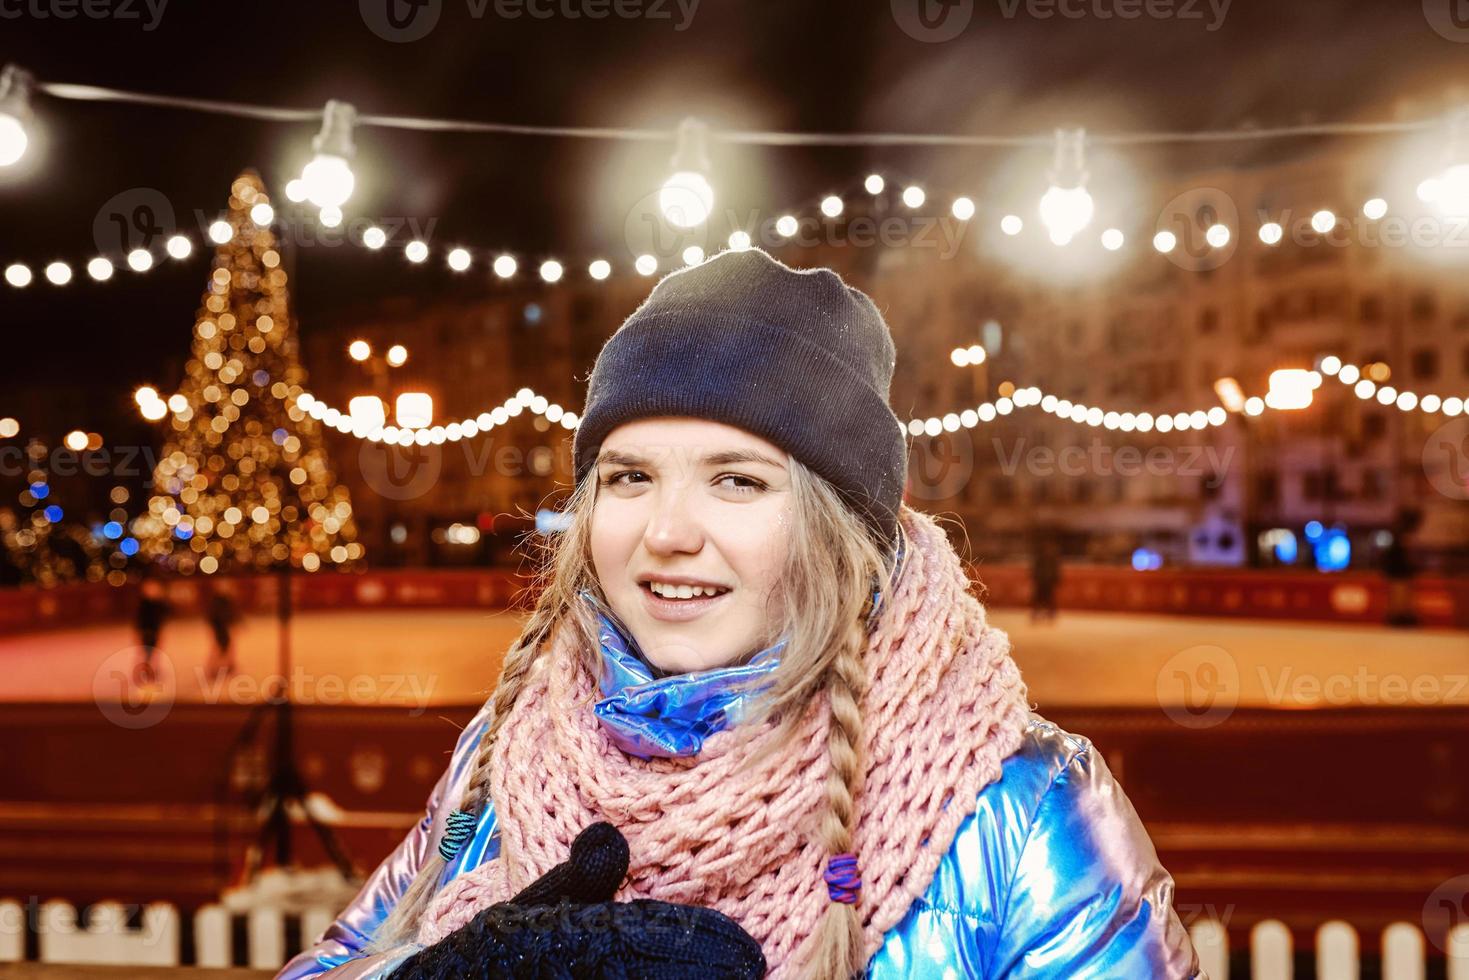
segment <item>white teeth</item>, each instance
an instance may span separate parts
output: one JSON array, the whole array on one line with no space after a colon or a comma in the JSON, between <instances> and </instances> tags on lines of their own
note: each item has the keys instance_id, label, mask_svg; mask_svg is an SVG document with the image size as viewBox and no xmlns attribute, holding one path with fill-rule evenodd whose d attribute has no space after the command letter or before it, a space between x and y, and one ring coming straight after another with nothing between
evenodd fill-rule
<instances>
[{"instance_id":1,"label":"white teeth","mask_svg":"<svg viewBox=\"0 0 1469 980\"><path fill-rule=\"evenodd\" d=\"M650 588L654 593L666 598L687 599L702 596L713 596L721 594L724 590L714 587L683 585L676 585L669 583L654 582L650 582Z\"/></svg>"}]
</instances>

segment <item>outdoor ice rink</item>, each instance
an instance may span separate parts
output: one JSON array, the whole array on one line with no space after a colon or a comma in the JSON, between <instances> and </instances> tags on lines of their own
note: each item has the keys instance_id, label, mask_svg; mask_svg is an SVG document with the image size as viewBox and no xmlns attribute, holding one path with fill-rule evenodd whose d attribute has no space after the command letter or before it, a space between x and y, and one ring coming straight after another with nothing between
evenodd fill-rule
<instances>
[{"instance_id":1,"label":"outdoor ice rink","mask_svg":"<svg viewBox=\"0 0 1469 980\"><path fill-rule=\"evenodd\" d=\"M1469 705L1469 640L1462 631L1397 629L1317 623L1063 612L1055 623L1032 624L1026 610L990 610L991 621L1010 635L1014 653L1040 711L1055 706L1146 706L1174 703L1224 685L1242 706L1279 707ZM291 693L297 703L425 707L480 703L493 687L502 656L521 623L517 614L466 611L304 612L292 621ZM138 654L129 626L118 624L0 638L0 699L15 702L72 702L135 697L127 677ZM163 634L162 691L181 702L250 703L260 700L277 676L277 628L274 619L251 616L239 626L235 648L239 674L223 683L208 674L209 634L201 618L170 621Z\"/></svg>"}]
</instances>

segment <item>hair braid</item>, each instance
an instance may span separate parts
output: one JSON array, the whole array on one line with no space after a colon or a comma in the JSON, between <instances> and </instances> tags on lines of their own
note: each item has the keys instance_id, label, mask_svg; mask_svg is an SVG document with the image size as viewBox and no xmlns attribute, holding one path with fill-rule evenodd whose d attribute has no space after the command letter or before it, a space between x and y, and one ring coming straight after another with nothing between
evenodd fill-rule
<instances>
[{"instance_id":1,"label":"hair braid","mask_svg":"<svg viewBox=\"0 0 1469 980\"><path fill-rule=\"evenodd\" d=\"M829 856L851 851L857 818L857 803L863 775L861 698L867 684L862 654L866 644L866 630L860 622L852 625L829 669L827 687L830 704L830 722L827 743L831 766L826 785L827 810L820 825L820 839ZM812 975L820 980L845 980L862 969L862 923L855 904L831 900L818 929Z\"/></svg>"}]
</instances>

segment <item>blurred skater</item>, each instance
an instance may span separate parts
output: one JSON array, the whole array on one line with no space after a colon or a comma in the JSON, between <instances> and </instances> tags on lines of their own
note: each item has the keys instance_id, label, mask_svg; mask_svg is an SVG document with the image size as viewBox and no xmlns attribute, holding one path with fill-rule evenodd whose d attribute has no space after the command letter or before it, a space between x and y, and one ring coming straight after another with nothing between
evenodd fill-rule
<instances>
[{"instance_id":1,"label":"blurred skater","mask_svg":"<svg viewBox=\"0 0 1469 980\"><path fill-rule=\"evenodd\" d=\"M211 652L209 669L215 678L226 678L237 671L232 648L232 630L240 617L232 583L223 580L212 583L206 611L206 617L213 636L213 648Z\"/></svg>"},{"instance_id":2,"label":"blurred skater","mask_svg":"<svg viewBox=\"0 0 1469 980\"><path fill-rule=\"evenodd\" d=\"M143 656L134 669L134 682L141 686L153 683L156 679L156 671L153 664L154 654L158 647L162 628L169 614L169 608L162 583L155 578L149 576L144 578L141 584L139 600L135 615L135 623Z\"/></svg>"}]
</instances>

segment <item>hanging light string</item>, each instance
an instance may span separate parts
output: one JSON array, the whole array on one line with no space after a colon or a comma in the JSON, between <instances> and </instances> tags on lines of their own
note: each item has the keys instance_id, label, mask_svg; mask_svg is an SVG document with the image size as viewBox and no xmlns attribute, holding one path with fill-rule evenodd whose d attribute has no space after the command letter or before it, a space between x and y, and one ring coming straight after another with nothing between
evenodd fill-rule
<instances>
[{"instance_id":1,"label":"hanging light string","mask_svg":"<svg viewBox=\"0 0 1469 980\"><path fill-rule=\"evenodd\" d=\"M1009 394L973 407L939 416L911 418L904 426L913 437L932 437L989 422L1013 413L1016 408L1037 407L1061 420L1111 430L1167 433L1222 426L1231 413L1253 418L1278 407L1267 397L1240 397L1239 408L1227 410L1221 405L1185 412L1118 411L1089 406L1030 386L1011 389ZM569 430L579 425L579 416L526 386L501 404L471 417L445 425L395 426L386 424L386 406L377 405L372 418L354 418L350 411L338 409L304 389L283 398L291 406L339 432L370 441L404 446L440 444L480 435L527 411ZM1469 413L1469 397L1422 395L1376 382L1368 376L1377 365L1362 369L1334 355L1321 356L1308 384L1312 390L1320 386L1319 377L1333 377L1361 400L1427 414L1440 413L1449 418ZM164 399L149 385L136 392L137 405L146 420L156 422L190 408L180 394ZM13 417L0 418L0 439L17 438L21 427ZM79 430L69 434L66 442L88 435Z\"/></svg>"},{"instance_id":2,"label":"hanging light string","mask_svg":"<svg viewBox=\"0 0 1469 980\"><path fill-rule=\"evenodd\" d=\"M861 146L1046 147L1053 144L1052 135L949 134L877 132L830 133L754 130L713 131L710 137L723 143L777 147ZM1087 141L1095 145L1130 145L1240 141L1325 136L1391 135L1432 129L1442 125L1441 117L1416 120L1367 122L1327 122L1268 127L1218 130L1088 133ZM313 122L323 120L323 110L294 108L228 101L172 96L87 85L37 81L34 89L56 99L133 104L279 122ZM539 136L630 141L671 141L674 130L625 127L581 127L529 125L413 116L362 114L355 119L359 125L405 130Z\"/></svg>"}]
</instances>

